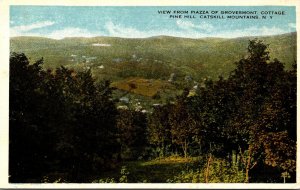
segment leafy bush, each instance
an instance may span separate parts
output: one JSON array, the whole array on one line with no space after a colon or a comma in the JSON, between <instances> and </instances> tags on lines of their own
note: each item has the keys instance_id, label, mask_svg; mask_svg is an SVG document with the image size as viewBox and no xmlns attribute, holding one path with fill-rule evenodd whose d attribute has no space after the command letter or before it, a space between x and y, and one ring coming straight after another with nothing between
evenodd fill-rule
<instances>
[{"instance_id":1,"label":"leafy bush","mask_svg":"<svg viewBox=\"0 0 300 190\"><path fill-rule=\"evenodd\" d=\"M94 180L92 183L128 183L128 176L130 173L127 168L126 166L122 166L121 170L120 171L120 176L118 180L116 180L113 178L102 178L98 180Z\"/></svg>"},{"instance_id":2,"label":"leafy bush","mask_svg":"<svg viewBox=\"0 0 300 190\"><path fill-rule=\"evenodd\" d=\"M236 164L231 166L227 165L225 160L219 159L214 158L214 160L210 165L209 170L209 174L208 179L209 183L240 183L244 182L244 172L238 168ZM175 175L173 179L168 179L167 182L170 183L204 183L205 181L205 175L206 167L200 167L197 169L190 169L181 171L181 174L180 174L176 176Z\"/></svg>"}]
</instances>

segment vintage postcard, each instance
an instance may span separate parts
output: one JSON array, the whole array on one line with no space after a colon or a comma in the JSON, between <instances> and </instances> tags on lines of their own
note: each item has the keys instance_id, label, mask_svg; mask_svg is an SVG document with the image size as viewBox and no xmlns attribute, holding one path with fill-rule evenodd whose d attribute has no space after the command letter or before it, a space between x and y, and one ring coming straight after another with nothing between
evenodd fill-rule
<instances>
[{"instance_id":1,"label":"vintage postcard","mask_svg":"<svg viewBox=\"0 0 300 190\"><path fill-rule=\"evenodd\" d=\"M299 188L297 134L297 25L299 4L293 0L281 1L254 1L248 4L238 1L222 4L218 2L155 2L149 3L138 1L119 2L99 1L72 1L47 3L39 1L1 1L3 29L1 36L1 111L1 162L1 187L6 188L87 188L288 188Z\"/></svg>"}]
</instances>

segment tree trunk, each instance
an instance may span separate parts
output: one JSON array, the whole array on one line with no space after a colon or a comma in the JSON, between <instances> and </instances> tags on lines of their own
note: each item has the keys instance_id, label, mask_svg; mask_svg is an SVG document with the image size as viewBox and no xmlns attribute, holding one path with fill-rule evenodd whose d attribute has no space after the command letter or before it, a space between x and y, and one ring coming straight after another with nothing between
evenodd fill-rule
<instances>
[{"instance_id":1,"label":"tree trunk","mask_svg":"<svg viewBox=\"0 0 300 190\"><path fill-rule=\"evenodd\" d=\"M199 146L199 154L202 155L202 146L200 141Z\"/></svg>"},{"instance_id":2,"label":"tree trunk","mask_svg":"<svg viewBox=\"0 0 300 190\"><path fill-rule=\"evenodd\" d=\"M207 165L205 175L205 183L209 183L209 171L210 163L212 158L212 154L210 152L209 157L207 163Z\"/></svg>"},{"instance_id":3,"label":"tree trunk","mask_svg":"<svg viewBox=\"0 0 300 190\"><path fill-rule=\"evenodd\" d=\"M238 165L239 164L238 155L238 151L236 149L235 154L235 164Z\"/></svg>"},{"instance_id":4,"label":"tree trunk","mask_svg":"<svg viewBox=\"0 0 300 190\"><path fill-rule=\"evenodd\" d=\"M187 149L188 145L187 147L187 141L185 139L185 158L187 158Z\"/></svg>"},{"instance_id":5,"label":"tree trunk","mask_svg":"<svg viewBox=\"0 0 300 190\"><path fill-rule=\"evenodd\" d=\"M249 173L251 162L252 147L253 146L249 145L248 154L246 166L245 177L245 183L249 183Z\"/></svg>"},{"instance_id":6,"label":"tree trunk","mask_svg":"<svg viewBox=\"0 0 300 190\"><path fill-rule=\"evenodd\" d=\"M161 153L161 154L163 158L165 154L164 151L165 153L164 148L164 141L162 142Z\"/></svg>"},{"instance_id":7,"label":"tree trunk","mask_svg":"<svg viewBox=\"0 0 300 190\"><path fill-rule=\"evenodd\" d=\"M232 157L232 152L229 152L228 155L228 161L230 168L232 165L233 160Z\"/></svg>"},{"instance_id":8,"label":"tree trunk","mask_svg":"<svg viewBox=\"0 0 300 190\"><path fill-rule=\"evenodd\" d=\"M187 142L186 139L182 145L182 148L184 153L184 157L187 158L187 149L188 145L187 147Z\"/></svg>"}]
</instances>

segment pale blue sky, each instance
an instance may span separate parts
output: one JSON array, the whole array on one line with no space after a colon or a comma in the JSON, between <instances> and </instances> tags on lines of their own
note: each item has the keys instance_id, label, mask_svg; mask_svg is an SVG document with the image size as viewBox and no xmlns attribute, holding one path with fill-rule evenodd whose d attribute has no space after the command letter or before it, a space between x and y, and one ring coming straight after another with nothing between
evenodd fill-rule
<instances>
[{"instance_id":1,"label":"pale blue sky","mask_svg":"<svg viewBox=\"0 0 300 190\"><path fill-rule=\"evenodd\" d=\"M184 7L161 7L157 6L143 7L117 7L61 6L10 6L10 36L40 36L61 39L65 37L80 37L109 36L133 38L142 38L160 35L164 35L193 38L210 37L224 37L229 38L245 36L274 35L296 31L296 16L295 7L287 6L264 6L246 7L236 6ZM199 18L200 14L194 14L196 18L194 19L183 18L179 19L170 18L167 14L162 15L157 12L161 10L179 11L183 10L192 11L208 11L210 16L212 11L218 11L217 15L222 15L220 11L257 11L257 15L261 18L261 11L284 11L286 15L265 15L269 19L209 19ZM273 16L272 20L268 16ZM223 14L224 18L228 15Z\"/></svg>"}]
</instances>

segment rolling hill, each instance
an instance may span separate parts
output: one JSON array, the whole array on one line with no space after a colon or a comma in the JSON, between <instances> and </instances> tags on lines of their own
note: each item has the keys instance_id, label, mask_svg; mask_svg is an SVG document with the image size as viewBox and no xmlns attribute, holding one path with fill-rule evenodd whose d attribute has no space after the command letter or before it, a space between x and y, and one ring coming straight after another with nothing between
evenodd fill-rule
<instances>
[{"instance_id":1,"label":"rolling hill","mask_svg":"<svg viewBox=\"0 0 300 190\"><path fill-rule=\"evenodd\" d=\"M170 77L174 78L171 80L184 81L187 76L195 82L200 82L204 78L216 79L221 75L225 78L235 67L235 62L246 56L248 43L250 39L254 39L255 37L244 37L231 39L219 38L208 38L194 39L165 36L154 36L156 37L134 39L111 37L75 38L66 38L59 40L37 37L14 37L10 39L10 52L23 52L33 61L44 57L44 68L55 68L62 65L66 67L80 70L91 69L96 80L109 79L113 82L114 87L124 91L129 91L138 95L151 97L158 92L169 92L174 89L174 85L166 84ZM256 37L264 42L269 45L271 59L275 58L285 63L286 69L290 69L296 58L296 33L288 33L281 35ZM153 79L154 83L148 85L148 79ZM135 86L135 90L128 87L129 83ZM149 91L153 94L144 94ZM155 88L149 90L151 85Z\"/></svg>"},{"instance_id":2,"label":"rolling hill","mask_svg":"<svg viewBox=\"0 0 300 190\"><path fill-rule=\"evenodd\" d=\"M246 37L230 39L216 38L193 39L163 36L140 39L130 39L110 37L78 38L67 38L59 40L37 37L15 37L10 39L10 50L24 53L33 60L43 57L45 61L45 67L53 68L62 65L75 68L91 68L97 78L121 79L130 76L135 76L149 78L158 78L163 79L168 78L171 73L177 73L180 75L190 75L197 79L204 77L208 77L215 79L220 75L227 76L229 72L235 68L234 63L246 55L248 42L252 37ZM287 69L291 68L291 64L296 60L296 33L289 33L281 35L261 37L257 37L270 45L270 52L271 58L277 58L286 64Z\"/></svg>"}]
</instances>

